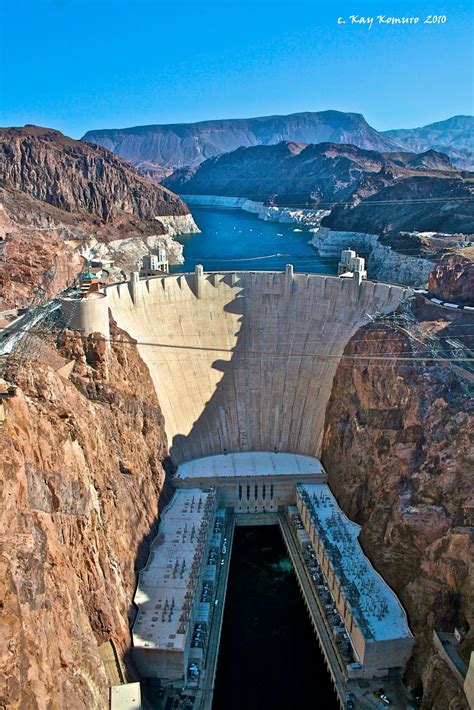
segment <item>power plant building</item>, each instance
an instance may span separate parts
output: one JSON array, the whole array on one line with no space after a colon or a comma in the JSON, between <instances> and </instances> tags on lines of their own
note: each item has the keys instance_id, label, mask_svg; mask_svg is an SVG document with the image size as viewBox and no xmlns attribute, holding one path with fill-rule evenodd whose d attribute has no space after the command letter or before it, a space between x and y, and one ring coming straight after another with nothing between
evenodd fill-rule
<instances>
[{"instance_id":1,"label":"power plant building","mask_svg":"<svg viewBox=\"0 0 474 710\"><path fill-rule=\"evenodd\" d=\"M216 490L203 491L195 488L178 490L162 513L158 535L152 543L147 565L140 573L134 601L138 611L133 627L133 657L142 677L157 677L171 681L188 678L192 652L191 646L194 623L200 620L205 624L209 614L209 605L201 601L200 591L206 570L206 564L217 517L225 515L223 510L216 513Z\"/></svg>"},{"instance_id":2,"label":"power plant building","mask_svg":"<svg viewBox=\"0 0 474 710\"><path fill-rule=\"evenodd\" d=\"M192 460L179 465L173 481L177 487L190 486L206 487L211 485L216 487L219 502L219 506L232 509L234 513L277 513L280 508L293 504L296 497L296 487L298 482L322 482L327 480L326 473L318 458L290 453L279 453L260 451L250 451L216 455Z\"/></svg>"},{"instance_id":3,"label":"power plant building","mask_svg":"<svg viewBox=\"0 0 474 710\"><path fill-rule=\"evenodd\" d=\"M328 486L324 484L297 485L297 507L337 610L345 625L358 661L348 668L349 675L370 677L383 676L404 669L412 651L414 639L409 628L405 611L394 593L372 566L364 554L357 539L361 527L348 519L340 509Z\"/></svg>"}]
</instances>

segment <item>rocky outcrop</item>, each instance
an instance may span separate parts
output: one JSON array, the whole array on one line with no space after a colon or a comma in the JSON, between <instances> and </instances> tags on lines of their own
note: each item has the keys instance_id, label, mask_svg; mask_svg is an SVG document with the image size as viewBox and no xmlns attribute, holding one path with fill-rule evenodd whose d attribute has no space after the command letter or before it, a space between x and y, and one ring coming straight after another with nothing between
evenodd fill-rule
<instances>
[{"instance_id":1,"label":"rocky outcrop","mask_svg":"<svg viewBox=\"0 0 474 710\"><path fill-rule=\"evenodd\" d=\"M132 601L137 571L146 561L148 537L152 531L162 499L167 451L161 412L147 368L139 356L133 341L113 325L110 352L102 338L91 336L82 342L78 334L65 333L59 352L67 359L74 359L75 365L71 381L63 379L50 364L55 362L55 346L43 347L39 360L25 364L19 375L17 396L7 402L6 428L0 433L2 449L2 482L1 495L3 551L0 566L2 644L0 648L0 702L8 708L92 709L108 707L108 682L97 646L111 639L128 665L130 677L135 673L126 653L130 645L129 619L133 614Z\"/></svg>"},{"instance_id":2,"label":"rocky outcrop","mask_svg":"<svg viewBox=\"0 0 474 710\"><path fill-rule=\"evenodd\" d=\"M324 219L323 225L335 230L346 231L359 231L377 234L408 232L416 230L420 232L430 231L451 234L474 234L474 212L473 189L471 181L460 176L449 177L445 174L432 175L420 174L408 176L374 190L372 184L370 194L364 195L365 188L363 182L354 196L353 203L334 207L330 215Z\"/></svg>"},{"instance_id":3,"label":"rocky outcrop","mask_svg":"<svg viewBox=\"0 0 474 710\"><path fill-rule=\"evenodd\" d=\"M392 283L403 284L414 287L426 287L431 270L435 267L435 261L422 255L400 253L390 246L380 243L378 240L374 245L367 261L367 266L369 278L373 278L386 283Z\"/></svg>"},{"instance_id":4,"label":"rocky outcrop","mask_svg":"<svg viewBox=\"0 0 474 710\"><path fill-rule=\"evenodd\" d=\"M123 129L107 129L88 131L82 140L103 146L130 161L144 173L158 180L180 167L197 165L208 158L232 151L242 146L274 145L282 141L309 143L327 142L352 144L368 150L398 150L400 146L389 138L384 138L366 122L362 115L335 111L297 113L284 116L269 116L256 118L203 121L198 123L142 126Z\"/></svg>"},{"instance_id":5,"label":"rocky outcrop","mask_svg":"<svg viewBox=\"0 0 474 710\"><path fill-rule=\"evenodd\" d=\"M359 232L331 230L325 227L320 227L310 230L313 234L310 244L315 247L321 257L331 259L338 260L343 249L352 248L366 258L368 278L388 283L404 284L413 287L426 286L430 273L435 266L434 257L429 258L424 256L421 249L414 250L408 249L408 253L401 252L389 245L382 243L378 235ZM409 240L407 235L402 245L406 245Z\"/></svg>"},{"instance_id":6,"label":"rocky outcrop","mask_svg":"<svg viewBox=\"0 0 474 710\"><path fill-rule=\"evenodd\" d=\"M368 256L377 243L379 237L375 234L369 234L362 232L331 230L325 227L320 227L310 231L312 234L311 244L318 252L321 257L329 259L339 259L341 255L341 250L349 248L355 249L359 253L365 256ZM375 278L374 274L371 275Z\"/></svg>"},{"instance_id":7,"label":"rocky outcrop","mask_svg":"<svg viewBox=\"0 0 474 710\"><path fill-rule=\"evenodd\" d=\"M474 534L472 517L474 474L472 431L474 416L467 389L469 373L460 376L459 372L435 362L399 359L419 355L419 331L416 342L399 329L381 324L373 324L360 329L348 344L336 374L326 414L322 459L328 472L330 485L344 511L362 526L361 543L374 565L399 596L406 609L417 642L413 662L407 676L409 684L423 683L425 694L423 709L467 708L463 694L436 655L432 642L432 628L451 631L455 625L467 624L470 631L466 644L473 645L474 619L472 565ZM451 331L458 336L467 316L442 316L444 321L434 320L432 314L419 314L419 328L440 332ZM369 355L390 359L351 359Z\"/></svg>"},{"instance_id":8,"label":"rocky outcrop","mask_svg":"<svg viewBox=\"0 0 474 710\"><path fill-rule=\"evenodd\" d=\"M0 189L0 311L10 307L23 307L29 305L41 289L45 289L45 295L50 297L73 282L75 276L81 269L84 262L76 248L64 238L60 231L45 221L43 226L36 225L28 226L18 214L14 214L13 204L18 205L22 202L35 203L31 198L25 200L19 192ZM28 204L31 210L30 215L37 208Z\"/></svg>"},{"instance_id":9,"label":"rocky outcrop","mask_svg":"<svg viewBox=\"0 0 474 710\"><path fill-rule=\"evenodd\" d=\"M84 264L81 254L97 255L114 260L117 269L136 269L142 255L157 247L166 246L171 263L182 263L182 246L171 238L177 234L198 231L186 205L175 195L138 174L133 167L106 150L72 140L55 131L33 127L21 129L0 129L0 258L0 309L29 305L48 280L48 295L53 295L72 283ZM48 279L52 271L55 278Z\"/></svg>"},{"instance_id":10,"label":"rocky outcrop","mask_svg":"<svg viewBox=\"0 0 474 710\"><path fill-rule=\"evenodd\" d=\"M173 215L161 216L157 219L164 227L168 235L172 237L183 234L199 233L200 231L198 227L197 227L191 214L190 213L185 215Z\"/></svg>"},{"instance_id":11,"label":"rocky outcrop","mask_svg":"<svg viewBox=\"0 0 474 710\"><path fill-rule=\"evenodd\" d=\"M132 215L144 220L154 220L157 215L183 215L188 213L187 207L176 195L138 174L133 167L109 151L73 140L54 130L32 126L21 128L0 129L0 173L3 186L16 189L65 211L91 214L98 218L100 223L112 223L123 214Z\"/></svg>"},{"instance_id":12,"label":"rocky outcrop","mask_svg":"<svg viewBox=\"0 0 474 710\"><path fill-rule=\"evenodd\" d=\"M445 301L461 304L474 305L474 255L467 255L474 250L465 250L466 255L461 254L448 254L443 257L440 262L429 275L428 288L429 292Z\"/></svg>"},{"instance_id":13,"label":"rocky outcrop","mask_svg":"<svg viewBox=\"0 0 474 710\"><path fill-rule=\"evenodd\" d=\"M462 169L474 170L474 116L464 115L458 115L445 120L417 128L409 129L396 129L383 132L383 135L410 150L418 152L434 149L448 154L455 165Z\"/></svg>"},{"instance_id":14,"label":"rocky outcrop","mask_svg":"<svg viewBox=\"0 0 474 710\"><path fill-rule=\"evenodd\" d=\"M184 263L183 246L169 234L155 236L144 236L139 239L132 237L126 239L114 240L106 243L102 243L92 239L87 243L91 254L97 259L111 259L118 265L128 273L139 270L142 262L142 257L147 254L156 253L159 248L165 248L170 265Z\"/></svg>"},{"instance_id":15,"label":"rocky outcrop","mask_svg":"<svg viewBox=\"0 0 474 710\"><path fill-rule=\"evenodd\" d=\"M406 153L385 153L359 148L353 145L340 145L333 143L308 144L289 142L281 142L276 145L246 147L209 159L198 166L179 169L162 182L178 194L215 195L242 197L270 204L297 207L330 208L336 203L354 203L403 178L413 175L427 175L431 179L457 175L446 156L432 152L431 156Z\"/></svg>"},{"instance_id":16,"label":"rocky outcrop","mask_svg":"<svg viewBox=\"0 0 474 710\"><path fill-rule=\"evenodd\" d=\"M117 224L96 225L93 217L83 214L66 212L14 190L0 188L0 311L10 307L27 306L34 302L43 291L49 298L72 284L86 262L82 255L113 260L117 271L122 268L128 271L136 269L143 255L160 247L166 248L171 264L183 262L182 245L171 236L181 227L187 231L198 231L191 215L173 217L170 224L156 220L151 223L132 217Z\"/></svg>"}]
</instances>

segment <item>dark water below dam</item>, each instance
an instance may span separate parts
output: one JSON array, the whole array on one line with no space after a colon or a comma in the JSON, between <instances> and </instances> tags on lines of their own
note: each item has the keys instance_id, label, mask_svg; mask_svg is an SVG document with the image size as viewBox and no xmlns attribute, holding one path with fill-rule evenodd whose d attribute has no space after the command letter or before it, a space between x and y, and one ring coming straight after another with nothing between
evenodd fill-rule
<instances>
[{"instance_id":1,"label":"dark water below dam","mask_svg":"<svg viewBox=\"0 0 474 710\"><path fill-rule=\"evenodd\" d=\"M315 273L333 274L337 273L337 264L331 261L321 259L314 248L307 243L313 235L308 230L299 231L298 225L266 222L253 215L238 209L193 208L190 209L198 226L202 230L200 234L184 235L177 238L184 246L184 264L172 267L172 273L194 271L196 263L201 263L207 271L269 270L283 271L287 263L293 263L295 271Z\"/></svg>"},{"instance_id":2,"label":"dark water below dam","mask_svg":"<svg viewBox=\"0 0 474 710\"><path fill-rule=\"evenodd\" d=\"M274 526L237 527L235 531L213 703L213 710L287 710L295 708L311 708L315 710L337 710L338 705L330 676L327 670L278 527Z\"/></svg>"}]
</instances>

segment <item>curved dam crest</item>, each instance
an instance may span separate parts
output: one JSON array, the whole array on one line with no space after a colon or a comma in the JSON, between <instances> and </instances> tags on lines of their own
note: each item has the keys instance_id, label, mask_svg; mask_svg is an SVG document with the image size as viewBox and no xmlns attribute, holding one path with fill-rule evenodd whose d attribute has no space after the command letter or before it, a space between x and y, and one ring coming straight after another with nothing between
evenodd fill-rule
<instances>
[{"instance_id":1,"label":"curved dam crest","mask_svg":"<svg viewBox=\"0 0 474 710\"><path fill-rule=\"evenodd\" d=\"M164 415L171 456L176 463L217 453L258 450L296 452L316 456L320 455L326 405L339 359L350 337L376 312L388 313L396 309L408 290L383 284L310 274L271 272L202 273L197 266L196 273L139 280L136 273L129 282L106 288L106 298L83 302L78 317L86 321L81 324L86 333L94 329L108 334L107 306L118 325L138 341L139 353L149 368Z\"/></svg>"}]
</instances>

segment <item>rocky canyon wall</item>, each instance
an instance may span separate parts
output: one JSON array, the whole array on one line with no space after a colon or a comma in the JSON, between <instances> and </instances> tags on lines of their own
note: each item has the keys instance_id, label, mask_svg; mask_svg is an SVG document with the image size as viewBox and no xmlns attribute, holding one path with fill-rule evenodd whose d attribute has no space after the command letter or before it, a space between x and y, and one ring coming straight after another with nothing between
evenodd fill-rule
<instances>
[{"instance_id":1,"label":"rocky canyon wall","mask_svg":"<svg viewBox=\"0 0 474 710\"><path fill-rule=\"evenodd\" d=\"M89 709L108 707L108 683L98 646L111 639L122 655L130 645L129 618L135 583L135 570L145 564L147 541L155 523L165 478L164 463L167 453L162 415L149 373L128 336L112 326L113 343L107 357L105 341L92 336L83 342L77 334L65 333L60 350L66 360L76 360L70 381L58 375L57 368L63 362L54 346L44 346L39 359L20 371L18 395L7 402L7 421L2 433L2 485L1 492L3 549L0 570L2 643L0 647L0 706L11 708Z\"/></svg>"},{"instance_id":2,"label":"rocky canyon wall","mask_svg":"<svg viewBox=\"0 0 474 710\"><path fill-rule=\"evenodd\" d=\"M329 259L340 259L342 249L352 248L362 255L367 258L368 277L384 282L405 284L414 287L425 286L428 281L429 275L435 265L434 261L418 255L414 256L398 252L387 245L380 243L378 235L361 232L332 230L326 227L320 227L313 230L313 235L310 243L318 252L321 257Z\"/></svg>"},{"instance_id":3,"label":"rocky canyon wall","mask_svg":"<svg viewBox=\"0 0 474 710\"><path fill-rule=\"evenodd\" d=\"M361 544L375 566L397 593L408 613L410 625L416 636L415 660L408 672L408 681L414 685L421 679L424 690L423 708L439 710L468 708L464 696L446 665L435 653L432 642L433 629L452 631L455 625L468 624L471 637L464 643L472 647L474 624L472 561L474 532L472 517L474 474L472 401L468 395L468 381L441 364L417 361L346 359L339 364L326 414L322 456L331 487L347 515L362 525ZM346 346L345 355L416 356L412 341L401 331L383 325L373 324L361 328ZM434 328L432 320L425 325Z\"/></svg>"}]
</instances>

